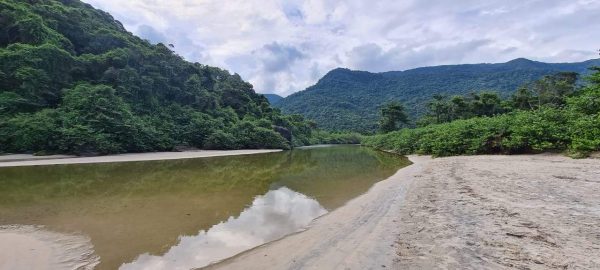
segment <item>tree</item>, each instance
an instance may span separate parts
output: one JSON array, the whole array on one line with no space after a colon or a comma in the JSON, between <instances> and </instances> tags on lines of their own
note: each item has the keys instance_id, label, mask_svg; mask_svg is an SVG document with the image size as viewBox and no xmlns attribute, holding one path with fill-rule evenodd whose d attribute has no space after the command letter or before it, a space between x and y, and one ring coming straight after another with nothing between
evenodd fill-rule
<instances>
[{"instance_id":1,"label":"tree","mask_svg":"<svg viewBox=\"0 0 600 270\"><path fill-rule=\"evenodd\" d=\"M578 74L573 72L560 72L555 74L546 76L541 79L529 84L520 87L511 99L514 107L518 109L535 109L545 105L553 107L559 107L564 105L567 97L576 91L576 83L578 78Z\"/></svg>"},{"instance_id":2,"label":"tree","mask_svg":"<svg viewBox=\"0 0 600 270\"><path fill-rule=\"evenodd\" d=\"M380 133L387 133L398 129L398 123L402 123L407 124L408 122L408 117L405 111L404 106L398 102L394 101L386 104L380 109L380 119L379 123L380 127Z\"/></svg>"},{"instance_id":3,"label":"tree","mask_svg":"<svg viewBox=\"0 0 600 270\"><path fill-rule=\"evenodd\" d=\"M471 94L472 99L471 104L472 102L472 113L476 116L492 116L502 112L501 99L497 93L491 92L482 92L478 94Z\"/></svg>"},{"instance_id":4,"label":"tree","mask_svg":"<svg viewBox=\"0 0 600 270\"><path fill-rule=\"evenodd\" d=\"M439 94L435 94L432 99L427 105L429 111L429 115L434 119L434 123L441 123L450 121L449 116L449 105L447 101L445 96Z\"/></svg>"},{"instance_id":5,"label":"tree","mask_svg":"<svg viewBox=\"0 0 600 270\"><path fill-rule=\"evenodd\" d=\"M533 109L533 105L532 102L534 98L533 94L532 94L526 86L522 86L512 95L511 99L512 107L516 109L525 110L529 110Z\"/></svg>"}]
</instances>

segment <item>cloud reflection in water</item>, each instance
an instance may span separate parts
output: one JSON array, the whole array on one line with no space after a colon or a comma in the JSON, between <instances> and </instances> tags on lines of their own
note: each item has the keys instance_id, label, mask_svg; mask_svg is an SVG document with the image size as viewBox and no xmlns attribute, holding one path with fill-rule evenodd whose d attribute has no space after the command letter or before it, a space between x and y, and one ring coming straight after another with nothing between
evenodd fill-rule
<instances>
[{"instance_id":1,"label":"cloud reflection in water","mask_svg":"<svg viewBox=\"0 0 600 270\"><path fill-rule=\"evenodd\" d=\"M327 212L317 201L287 188L283 187L276 190L271 190L264 195L255 198L251 206L243 211L238 218L231 217L226 221L213 226L207 231L202 230L196 236L182 236L179 243L162 256L143 254L131 263L123 264L119 269L124 270L133 270L142 269L146 270L163 269L187 269L205 266L213 262L221 260L270 241L275 240L289 234L300 230L306 226L314 219Z\"/></svg>"}]
</instances>

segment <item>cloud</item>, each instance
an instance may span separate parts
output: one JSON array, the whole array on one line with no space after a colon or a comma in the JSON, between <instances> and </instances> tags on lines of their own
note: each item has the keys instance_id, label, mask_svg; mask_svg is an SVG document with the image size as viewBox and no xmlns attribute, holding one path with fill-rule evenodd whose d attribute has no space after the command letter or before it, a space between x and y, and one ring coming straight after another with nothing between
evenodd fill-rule
<instances>
[{"instance_id":1,"label":"cloud","mask_svg":"<svg viewBox=\"0 0 600 270\"><path fill-rule=\"evenodd\" d=\"M156 30L152 27L147 25L141 25L137 28L136 32L139 36L155 44L160 43L164 43L168 40L167 39L162 33Z\"/></svg>"},{"instance_id":2,"label":"cloud","mask_svg":"<svg viewBox=\"0 0 600 270\"><path fill-rule=\"evenodd\" d=\"M220 260L225 259L241 252L280 238L284 236L298 231L305 227L314 219L328 212L315 200L287 188L283 187L276 190L271 190L264 195L256 197L250 206L237 217L231 217L227 220L212 227L206 231L202 230L198 234L191 236L182 236L177 245L173 246L162 256L146 254L142 254L135 261L121 265L120 270L175 269L193 269L203 267Z\"/></svg>"},{"instance_id":3,"label":"cloud","mask_svg":"<svg viewBox=\"0 0 600 270\"><path fill-rule=\"evenodd\" d=\"M429 65L492 62L503 62L522 56L535 60L558 62L579 61L596 57L600 36L594 34L600 31L600 1L582 0L565 1L557 0L502 0L480 1L473 0L455 1L410 0L396 1L374 0L370 1L356 0L292 0L202 1L180 0L165 1L149 0L83 0L110 13L123 22L127 29L153 42L173 43L177 52L188 60L221 67L239 74L254 85L257 92L272 92L284 95L301 90L314 83L329 70L338 67L374 71L402 70Z\"/></svg>"},{"instance_id":4,"label":"cloud","mask_svg":"<svg viewBox=\"0 0 600 270\"><path fill-rule=\"evenodd\" d=\"M279 72L289 70L290 65L291 65L296 61L305 57L296 47L282 45L276 42L271 43L263 46L261 50L257 51L256 50L256 54L261 61L265 72Z\"/></svg>"},{"instance_id":5,"label":"cloud","mask_svg":"<svg viewBox=\"0 0 600 270\"><path fill-rule=\"evenodd\" d=\"M415 48L407 48L403 46L395 46L389 49L385 50L378 45L372 43L358 46L350 50L347 54L349 65L356 69L377 72L381 72L393 70L400 66L407 68L414 68L423 66L445 64L452 64L458 62L463 62L463 56L474 53L485 48L485 46L491 43L491 40L483 39L438 45L427 45Z\"/></svg>"}]
</instances>

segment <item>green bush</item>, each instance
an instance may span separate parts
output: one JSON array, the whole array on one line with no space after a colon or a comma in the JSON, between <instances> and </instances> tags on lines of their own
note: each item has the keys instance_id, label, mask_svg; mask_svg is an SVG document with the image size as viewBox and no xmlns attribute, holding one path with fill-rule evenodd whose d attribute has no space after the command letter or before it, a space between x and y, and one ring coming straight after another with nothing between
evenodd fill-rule
<instances>
[{"instance_id":1,"label":"green bush","mask_svg":"<svg viewBox=\"0 0 600 270\"><path fill-rule=\"evenodd\" d=\"M80 154L86 155L93 154L101 154L118 153L124 151L123 147L114 140L111 135L103 133L98 133L88 126L80 125L75 125L62 129L61 132L60 148L61 152Z\"/></svg>"},{"instance_id":2,"label":"green bush","mask_svg":"<svg viewBox=\"0 0 600 270\"><path fill-rule=\"evenodd\" d=\"M234 126L232 132L234 135L236 140L236 144L242 148L252 149L263 148L290 149L290 145L280 134L269 128L265 128L264 126L258 126L257 123L248 121L242 121Z\"/></svg>"},{"instance_id":3,"label":"green bush","mask_svg":"<svg viewBox=\"0 0 600 270\"><path fill-rule=\"evenodd\" d=\"M51 109L47 109L31 114L19 114L12 118L0 121L0 151L5 152L36 152L44 150L51 152L59 150L59 141L61 137L59 131L60 121L59 123L60 116L58 111Z\"/></svg>"},{"instance_id":4,"label":"green bush","mask_svg":"<svg viewBox=\"0 0 600 270\"><path fill-rule=\"evenodd\" d=\"M585 157L591 152L600 150L600 68L593 68L596 72L588 78L591 83L581 90L573 92L573 84L556 84L554 92L559 93L550 96L560 96L560 102L547 102L536 107L532 110L520 110L516 106L512 112L491 117L479 117L462 120L457 120L447 123L430 125L413 129L406 129L381 135L370 136L363 139L363 144L377 149L390 150L403 154L429 154L435 156L449 156L453 155L503 153L509 154L548 151L567 151L574 157ZM544 83L555 77L546 77L540 83ZM573 74L566 74L570 79L574 80ZM558 86L569 85L564 89Z\"/></svg>"},{"instance_id":5,"label":"green bush","mask_svg":"<svg viewBox=\"0 0 600 270\"><path fill-rule=\"evenodd\" d=\"M363 139L363 144L377 149L390 150L403 154L428 154L436 156L445 156L469 154L483 154L502 153L506 154L569 150L574 155L582 156L592 151L597 151L600 147L600 122L598 114L586 115L563 109L549 108L542 108L534 111L519 111L494 117L475 118L413 129L406 129L382 135L369 136Z\"/></svg>"},{"instance_id":6,"label":"green bush","mask_svg":"<svg viewBox=\"0 0 600 270\"><path fill-rule=\"evenodd\" d=\"M522 111L511 115L505 116L506 120L510 121L510 126L508 136L504 137L502 143L503 147L510 153L535 152L550 150L564 150L568 145L570 138L568 127L569 123L569 118L565 111L552 108L544 108L534 111Z\"/></svg>"},{"instance_id":7,"label":"green bush","mask_svg":"<svg viewBox=\"0 0 600 270\"><path fill-rule=\"evenodd\" d=\"M204 149L219 150L224 150L237 149L236 140L232 134L226 133L222 131L217 131L208 136L204 144Z\"/></svg>"},{"instance_id":8,"label":"green bush","mask_svg":"<svg viewBox=\"0 0 600 270\"><path fill-rule=\"evenodd\" d=\"M600 115L585 115L585 116L581 116L571 122L570 129L571 127L570 134L572 134L572 140L569 146L569 150L572 155L576 157L582 157L587 156L591 152L600 150Z\"/></svg>"}]
</instances>

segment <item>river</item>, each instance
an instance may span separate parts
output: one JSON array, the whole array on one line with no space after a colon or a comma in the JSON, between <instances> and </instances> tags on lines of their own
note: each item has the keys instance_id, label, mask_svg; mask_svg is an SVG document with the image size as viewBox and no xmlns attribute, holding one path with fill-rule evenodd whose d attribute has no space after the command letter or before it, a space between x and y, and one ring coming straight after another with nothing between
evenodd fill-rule
<instances>
[{"instance_id":1,"label":"river","mask_svg":"<svg viewBox=\"0 0 600 270\"><path fill-rule=\"evenodd\" d=\"M28 234L46 232L45 240L51 235L79 236L91 243L91 251L74 259L83 258L98 269L186 269L202 267L303 229L314 219L341 206L349 200L367 191L373 184L386 178L410 163L406 158L357 146L303 147L292 151L263 154L179 160L0 168L0 230L10 230ZM48 241L61 242L59 236Z\"/></svg>"}]
</instances>

